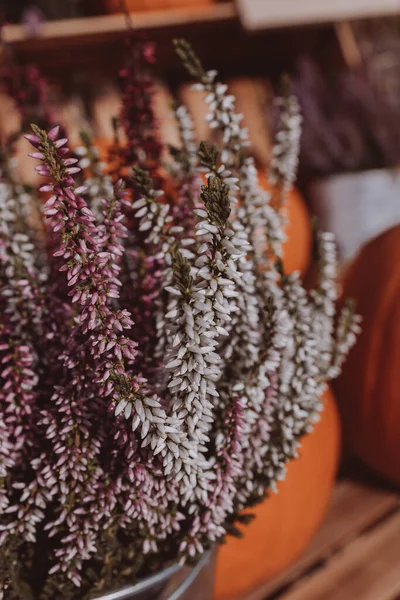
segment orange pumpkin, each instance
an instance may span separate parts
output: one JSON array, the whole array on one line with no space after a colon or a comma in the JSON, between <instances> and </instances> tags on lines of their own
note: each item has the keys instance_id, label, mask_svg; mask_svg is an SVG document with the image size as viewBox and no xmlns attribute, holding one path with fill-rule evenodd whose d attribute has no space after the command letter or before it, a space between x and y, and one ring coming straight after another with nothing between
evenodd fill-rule
<instances>
[{"instance_id":1,"label":"orange pumpkin","mask_svg":"<svg viewBox=\"0 0 400 600\"><path fill-rule=\"evenodd\" d=\"M100 137L95 137L92 141L93 146L98 150L100 160L104 162L108 162L110 152L112 148L113 143L108 139Z\"/></svg>"},{"instance_id":2,"label":"orange pumpkin","mask_svg":"<svg viewBox=\"0 0 400 600\"><path fill-rule=\"evenodd\" d=\"M126 0L126 6L129 11L140 11L163 10L180 7L185 8L192 6L209 4L214 0ZM104 7L107 12L112 13L122 13L122 5L121 0L104 0Z\"/></svg>"},{"instance_id":3,"label":"orange pumpkin","mask_svg":"<svg viewBox=\"0 0 400 600\"><path fill-rule=\"evenodd\" d=\"M241 527L244 537L241 539L229 537L225 545L221 546L217 558L215 593L215 600L235 600L255 590L288 567L306 548L318 528L327 508L334 483L338 460L340 441L340 431L337 409L332 393L328 390L324 396L324 410L313 432L304 437L299 453L300 457L289 464L286 479L278 485L278 494L273 494L258 506L248 511L257 517L250 525Z\"/></svg>"},{"instance_id":4,"label":"orange pumpkin","mask_svg":"<svg viewBox=\"0 0 400 600\"><path fill-rule=\"evenodd\" d=\"M106 173L112 172L120 167L119 166L118 149L115 147L113 142L106 138L98 137L99 138L94 138L92 142L94 147L97 149L99 156L100 160L107 165L105 169ZM127 174L131 172L131 169L125 168L127 169L121 169L121 174Z\"/></svg>"},{"instance_id":5,"label":"orange pumpkin","mask_svg":"<svg viewBox=\"0 0 400 600\"><path fill-rule=\"evenodd\" d=\"M293 187L289 192L286 207L287 213L286 236L286 240L283 245L283 261L286 273L290 273L294 271L300 271L303 275L308 267L311 259L312 239L312 230L310 218L305 201L297 188ZM260 185L267 191L273 191L263 170L259 172Z\"/></svg>"},{"instance_id":6,"label":"orange pumpkin","mask_svg":"<svg viewBox=\"0 0 400 600\"><path fill-rule=\"evenodd\" d=\"M334 386L343 418L344 437L348 450L375 470L400 486L400 378L399 374L400 362L400 248L400 226L396 226L369 242L346 269L343 279L343 296L355 298L357 311L363 318L361 325L362 331L357 343L351 351L341 374Z\"/></svg>"}]
</instances>

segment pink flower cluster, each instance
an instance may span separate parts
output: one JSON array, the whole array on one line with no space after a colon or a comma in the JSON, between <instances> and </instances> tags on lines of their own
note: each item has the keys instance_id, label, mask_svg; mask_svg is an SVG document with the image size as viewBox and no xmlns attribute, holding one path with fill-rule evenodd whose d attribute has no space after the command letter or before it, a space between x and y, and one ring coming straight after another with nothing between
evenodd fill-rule
<instances>
[{"instance_id":1,"label":"pink flower cluster","mask_svg":"<svg viewBox=\"0 0 400 600\"><path fill-rule=\"evenodd\" d=\"M22 119L22 129L32 121L40 123L44 127L50 126L53 121L53 115L49 100L49 88L47 80L45 79L36 65L32 64L22 66L10 61L10 63L3 66L0 72L0 80L3 86L4 91L15 103L15 105Z\"/></svg>"},{"instance_id":2,"label":"pink flower cluster","mask_svg":"<svg viewBox=\"0 0 400 600\"><path fill-rule=\"evenodd\" d=\"M149 73L149 67L155 63L155 47L153 43L145 38L139 39L137 33L132 32L127 39L126 64L120 73L120 77L123 95L123 106L120 118L121 124L125 132L127 141L122 153L126 164L130 166L136 165L158 167L160 155L162 150L157 131L154 127L155 118L152 103L153 81Z\"/></svg>"}]
</instances>

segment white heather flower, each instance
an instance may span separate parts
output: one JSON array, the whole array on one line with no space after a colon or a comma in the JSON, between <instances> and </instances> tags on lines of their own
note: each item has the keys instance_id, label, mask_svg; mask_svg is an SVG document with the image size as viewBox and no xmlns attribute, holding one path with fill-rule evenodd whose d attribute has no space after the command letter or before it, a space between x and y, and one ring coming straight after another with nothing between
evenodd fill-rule
<instances>
[{"instance_id":1,"label":"white heather flower","mask_svg":"<svg viewBox=\"0 0 400 600\"><path fill-rule=\"evenodd\" d=\"M300 112L300 108L298 100L294 95L289 94L282 98L277 98L277 104L280 109L280 128L276 136L275 143L273 147L270 169L271 173L271 182L280 184L284 190L290 190L295 181L297 172L300 147L301 129L302 118Z\"/></svg>"},{"instance_id":2,"label":"white heather flower","mask_svg":"<svg viewBox=\"0 0 400 600\"><path fill-rule=\"evenodd\" d=\"M218 398L216 385L222 374L222 361L218 349L219 339L231 317L232 307L229 299L237 295L234 280L237 276L236 261L244 255L247 244L231 228L227 220L229 213L228 187L218 177L210 177L207 188L203 189L202 195L206 211L200 211L200 220L196 226L196 234L199 241L199 256L192 270L180 255L176 256L174 268L176 285L182 292L181 297L172 295L167 316L171 321L168 338L173 341L169 348L167 368L171 369L168 387L173 399L173 415L186 423L191 450L191 460L185 466L186 471L182 483L186 501L198 495L205 500L208 486L210 466L205 456ZM197 484L193 487L192 474Z\"/></svg>"},{"instance_id":3,"label":"white heather flower","mask_svg":"<svg viewBox=\"0 0 400 600\"><path fill-rule=\"evenodd\" d=\"M271 183L276 185L279 192L279 211L269 204L269 194L260 189L254 159L245 155L244 149L248 143L246 130L240 126L241 116L235 113L233 98L228 95L226 85L217 84L215 71L211 76L203 70L188 46L182 41L180 53L189 70L202 81L201 89L209 92L206 101L209 107L207 118L211 128L218 128L223 134L222 163L220 167L202 157L203 164L213 164L206 176L221 176L233 183L230 200L236 205L232 215L234 229L242 227L246 238L251 242L251 248L236 266L242 277L235 281L240 296L231 301L231 320L226 327L229 337L221 349L225 364L224 373L219 382L218 390L223 390L233 384L237 386L243 405L242 446L246 454L245 471L237 484L239 505L244 507L250 497L261 495L266 487L274 488L276 480L283 477L286 462L296 455L299 437L312 426L321 407L320 397L327 379L335 373L342 358L339 347L345 352L354 340L354 334L346 321L349 317L345 310L335 338L334 323L334 302L335 254L329 234L322 234L321 277L317 292L309 298L295 275L286 278L275 258L281 256L286 215L284 206L287 193L293 184L296 175L301 128L301 119L296 98L289 96L279 101L282 108L280 128L274 144ZM280 432L272 445L269 435L271 427ZM255 335L258 322L260 335ZM232 372L238 376L232 382ZM347 339L338 344L339 337Z\"/></svg>"},{"instance_id":4,"label":"white heather flower","mask_svg":"<svg viewBox=\"0 0 400 600\"><path fill-rule=\"evenodd\" d=\"M178 105L175 110L175 116L177 121L183 150L188 162L188 166L194 175L198 166L197 145L195 138L194 126L193 121L187 108L183 105ZM179 173L177 173L178 177Z\"/></svg>"}]
</instances>

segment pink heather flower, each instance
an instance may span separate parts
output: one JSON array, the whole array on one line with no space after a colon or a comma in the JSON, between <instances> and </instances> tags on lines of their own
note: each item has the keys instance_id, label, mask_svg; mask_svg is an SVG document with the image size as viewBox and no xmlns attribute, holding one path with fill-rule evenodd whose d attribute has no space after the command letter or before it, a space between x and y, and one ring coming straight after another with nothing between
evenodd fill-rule
<instances>
[{"instance_id":1,"label":"pink heather flower","mask_svg":"<svg viewBox=\"0 0 400 600\"><path fill-rule=\"evenodd\" d=\"M46 191L51 190L53 194L45 205L45 215L52 218L53 231L63 237L54 256L62 258L65 262L59 269L66 272L67 282L72 303L80 307L77 327L87 337L86 341L89 351L93 358L100 362L97 366L98 382L102 384L102 393L115 403L120 399L113 383L113 377L109 377L110 372L119 376L125 372L122 357L129 361L135 360L137 344L123 334L124 330L129 329L134 325L127 310L115 309L111 307L111 299L118 299L120 282L117 276L119 270L115 258L121 258L123 251L120 239L126 235L122 223L121 202L125 197L122 191L120 182L117 183L114 199L109 203L105 201L105 220L101 226L97 227L94 222L94 217L82 195L83 189L75 186L73 175L81 170L72 166L70 160L64 158L68 151L66 147L67 139L57 139L58 127L46 134L37 130L35 135L28 138L40 151L43 156L43 164L36 169L51 178L52 184L43 186Z\"/></svg>"},{"instance_id":2,"label":"pink heather flower","mask_svg":"<svg viewBox=\"0 0 400 600\"><path fill-rule=\"evenodd\" d=\"M162 149L158 133L156 118L153 107L153 80L148 70L155 62L155 45L137 32L131 31L126 41L127 46L125 66L120 72L120 80L122 91L122 108L118 123L124 131L126 142L119 150L121 167L129 168L138 167L151 171L156 188L160 191L166 184L160 172ZM160 291L165 263L164 258L156 246L151 251L132 211L126 209L127 225L130 233L126 241L126 260L122 267L121 278L124 284L122 303L129 308L135 323L137 337L141 342L141 351L139 355L142 367L149 375L156 365L152 365L144 357L153 356L155 351L157 303L160 299ZM132 176L124 176L133 204L140 196Z\"/></svg>"},{"instance_id":3,"label":"pink heather flower","mask_svg":"<svg viewBox=\"0 0 400 600\"><path fill-rule=\"evenodd\" d=\"M45 214L51 217L53 231L61 236L61 242L54 256L65 259L60 270L65 271L72 303L77 305L78 313L71 334L73 340L83 335L81 342L93 362L93 370L96 374L94 381L97 387L97 395L115 410L115 416L124 415L126 419L132 419L132 431L140 426L142 437L150 443L152 434L156 443L160 442L155 431L161 431L163 436L161 449L171 436L178 439L178 431L168 420L158 401L143 375L131 373L137 354L137 343L123 333L132 328L133 322L128 311L114 306L119 297L120 282L116 275L112 257L120 253L119 238L116 232L120 216L120 188L119 183L108 220L100 228L95 225L93 215L81 194L82 190L74 185L75 168L66 163L66 139L58 139L58 127L47 133L34 127L35 135L29 139L44 157L38 171L47 173L51 183L44 186L47 191L49 186L53 194L45 206ZM65 368L72 369L78 363L74 343L61 356ZM164 424L169 424L169 429L165 431ZM153 410L158 413L153 417Z\"/></svg>"},{"instance_id":4,"label":"pink heather flower","mask_svg":"<svg viewBox=\"0 0 400 600\"><path fill-rule=\"evenodd\" d=\"M152 104L153 81L149 73L149 67L155 63L155 49L153 43L145 39L135 32L131 32L127 40L126 65L120 72L123 106L120 118L121 124L125 132L127 141L126 145L122 150L124 164L131 166L135 165L153 168L159 166L162 148L155 125L156 120Z\"/></svg>"},{"instance_id":5,"label":"pink heather flower","mask_svg":"<svg viewBox=\"0 0 400 600\"><path fill-rule=\"evenodd\" d=\"M33 64L29 64L25 66L18 65L14 63L3 67L0 73L0 80L3 84L5 93L15 102L16 107L22 118L22 126L24 131L31 121L39 123L44 127L49 127L53 121L53 116L49 101L49 94L48 83L41 73L37 66Z\"/></svg>"}]
</instances>

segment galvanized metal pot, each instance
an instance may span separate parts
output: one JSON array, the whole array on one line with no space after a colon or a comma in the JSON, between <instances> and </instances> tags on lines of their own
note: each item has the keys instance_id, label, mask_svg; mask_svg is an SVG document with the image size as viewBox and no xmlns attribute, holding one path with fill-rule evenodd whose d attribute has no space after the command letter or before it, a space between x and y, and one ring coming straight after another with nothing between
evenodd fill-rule
<instances>
[{"instance_id":1,"label":"galvanized metal pot","mask_svg":"<svg viewBox=\"0 0 400 600\"><path fill-rule=\"evenodd\" d=\"M132 586L126 587L120 590L106 594L95 599L97 600L212 600L213 596L214 569L215 563L215 553L206 553L195 567L181 567L177 565L172 566Z\"/></svg>"}]
</instances>

